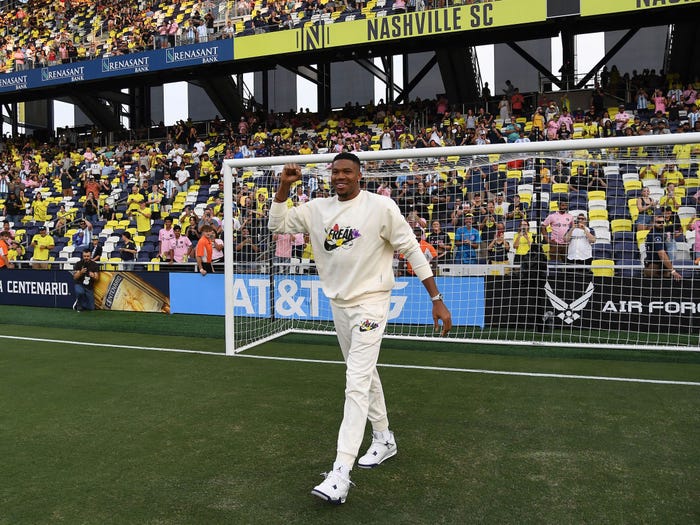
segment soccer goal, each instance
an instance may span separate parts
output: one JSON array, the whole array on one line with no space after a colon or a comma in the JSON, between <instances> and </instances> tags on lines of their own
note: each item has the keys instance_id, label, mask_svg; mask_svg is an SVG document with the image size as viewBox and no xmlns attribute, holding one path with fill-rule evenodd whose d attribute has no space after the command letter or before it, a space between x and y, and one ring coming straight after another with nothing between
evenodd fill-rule
<instances>
[{"instance_id":1,"label":"soccer goal","mask_svg":"<svg viewBox=\"0 0 700 525\"><path fill-rule=\"evenodd\" d=\"M386 337L457 343L594 347L605 348L699 351L700 339L700 275L695 271L692 233L687 229L696 213L695 193L700 189L699 166L700 138L692 134L361 152L365 190L390 193L410 222L424 227L428 240L435 220L450 239L450 253L433 261L437 283L453 316L453 329L448 338L441 339L433 332L430 303L420 282L406 273L399 259ZM227 353L232 354L288 333L334 334L330 308L315 271L312 251L300 236L283 239L267 237L266 249L253 268L245 272L227 255L225 266ZM335 154L224 160L223 172L226 189L250 187L252 197L261 204L273 197L277 178L286 162L302 166L303 179L288 200L289 207L308 197L322 198L330 188L330 163ZM646 187L659 207L672 206L683 235L669 238L668 250L683 278L680 282L665 275L649 276L644 271L646 230L639 229L636 199ZM565 200L573 217L584 215L595 235L590 264L573 264L553 253L543 234L542 222ZM472 216L482 219L493 214L508 244L506 261L490 260L489 240L495 222L488 219L475 264L464 264L454 243L467 213L453 213L470 201ZM233 217L241 206L233 191L225 191L225 246L234 243ZM516 236L530 239L527 253L515 249ZM485 212L471 201L480 193ZM289 258L289 243L295 243L293 256Z\"/></svg>"}]
</instances>

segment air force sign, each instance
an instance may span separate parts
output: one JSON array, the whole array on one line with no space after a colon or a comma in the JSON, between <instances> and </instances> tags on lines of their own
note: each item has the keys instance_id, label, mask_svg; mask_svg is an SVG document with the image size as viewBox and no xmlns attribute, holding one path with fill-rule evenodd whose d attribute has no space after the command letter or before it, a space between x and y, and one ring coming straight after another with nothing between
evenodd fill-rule
<instances>
[{"instance_id":1,"label":"air force sign","mask_svg":"<svg viewBox=\"0 0 700 525\"><path fill-rule=\"evenodd\" d=\"M594 285L591 281L583 295L569 304L557 296L553 290L549 282L546 282L544 289L546 294L552 307L558 312L556 316L569 326L582 316L578 313L586 307L592 296L594 291Z\"/></svg>"}]
</instances>

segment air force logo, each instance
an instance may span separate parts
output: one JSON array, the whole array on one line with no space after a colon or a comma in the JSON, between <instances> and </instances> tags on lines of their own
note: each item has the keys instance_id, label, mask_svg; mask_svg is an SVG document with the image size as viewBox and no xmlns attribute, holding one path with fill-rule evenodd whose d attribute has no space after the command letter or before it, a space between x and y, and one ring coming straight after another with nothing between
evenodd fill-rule
<instances>
[{"instance_id":1,"label":"air force logo","mask_svg":"<svg viewBox=\"0 0 700 525\"><path fill-rule=\"evenodd\" d=\"M552 307L558 312L556 316L568 325L572 324L582 316L578 313L586 307L594 291L594 284L591 282L582 296L569 304L557 296L554 292L548 281L544 288L546 294Z\"/></svg>"}]
</instances>

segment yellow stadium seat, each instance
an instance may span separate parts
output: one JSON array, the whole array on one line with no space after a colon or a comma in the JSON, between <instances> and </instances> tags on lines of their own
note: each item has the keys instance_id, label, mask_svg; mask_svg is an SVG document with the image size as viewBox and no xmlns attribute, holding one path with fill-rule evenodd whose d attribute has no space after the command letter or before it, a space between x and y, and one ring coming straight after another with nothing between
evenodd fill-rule
<instances>
[{"instance_id":1,"label":"yellow stadium seat","mask_svg":"<svg viewBox=\"0 0 700 525\"><path fill-rule=\"evenodd\" d=\"M641 190L643 186L642 182L638 180L628 180L623 182L626 193L627 192L635 190Z\"/></svg>"},{"instance_id":2,"label":"yellow stadium seat","mask_svg":"<svg viewBox=\"0 0 700 525\"><path fill-rule=\"evenodd\" d=\"M686 179L685 180L685 187L688 188L696 188L700 186L700 178L688 178Z\"/></svg>"},{"instance_id":3,"label":"yellow stadium seat","mask_svg":"<svg viewBox=\"0 0 700 525\"><path fill-rule=\"evenodd\" d=\"M593 191L589 191L588 194L588 199L589 201L594 200L604 200L606 199L606 195L605 191L599 190L595 190Z\"/></svg>"},{"instance_id":4,"label":"yellow stadium seat","mask_svg":"<svg viewBox=\"0 0 700 525\"><path fill-rule=\"evenodd\" d=\"M613 219L610 224L612 233L619 232L632 232L632 221L628 219Z\"/></svg>"},{"instance_id":5,"label":"yellow stadium seat","mask_svg":"<svg viewBox=\"0 0 700 525\"><path fill-rule=\"evenodd\" d=\"M649 234L651 230L641 230L636 232L636 239L638 247L641 247L645 243L647 235Z\"/></svg>"},{"instance_id":6,"label":"yellow stadium seat","mask_svg":"<svg viewBox=\"0 0 700 525\"><path fill-rule=\"evenodd\" d=\"M506 173L507 178L512 178L521 179L522 175L522 171L520 170L508 170Z\"/></svg>"},{"instance_id":7,"label":"yellow stadium seat","mask_svg":"<svg viewBox=\"0 0 700 525\"><path fill-rule=\"evenodd\" d=\"M595 210L590 210L589 213L589 221L596 220L608 220L608 211L606 210L601 210L597 209Z\"/></svg>"},{"instance_id":8,"label":"yellow stadium seat","mask_svg":"<svg viewBox=\"0 0 700 525\"><path fill-rule=\"evenodd\" d=\"M564 183L553 183L551 192L554 193L568 193L569 189L568 184Z\"/></svg>"},{"instance_id":9,"label":"yellow stadium seat","mask_svg":"<svg viewBox=\"0 0 700 525\"><path fill-rule=\"evenodd\" d=\"M591 263L591 269L594 276L599 277L614 277L614 261L607 259L594 259Z\"/></svg>"},{"instance_id":10,"label":"yellow stadium seat","mask_svg":"<svg viewBox=\"0 0 700 525\"><path fill-rule=\"evenodd\" d=\"M106 271L116 271L120 270L120 264L122 260L120 257L110 257L104 267Z\"/></svg>"},{"instance_id":11,"label":"yellow stadium seat","mask_svg":"<svg viewBox=\"0 0 700 525\"><path fill-rule=\"evenodd\" d=\"M449 238L451 243L451 249L454 250L455 236L455 232L449 231L451 232L447 232Z\"/></svg>"},{"instance_id":12,"label":"yellow stadium seat","mask_svg":"<svg viewBox=\"0 0 700 525\"><path fill-rule=\"evenodd\" d=\"M550 258L550 245L548 244L543 244L542 246L542 250L548 261Z\"/></svg>"},{"instance_id":13,"label":"yellow stadium seat","mask_svg":"<svg viewBox=\"0 0 700 525\"><path fill-rule=\"evenodd\" d=\"M633 221L636 221L639 215L639 211L637 207L637 199L635 198L632 198L628 199L628 207Z\"/></svg>"}]
</instances>

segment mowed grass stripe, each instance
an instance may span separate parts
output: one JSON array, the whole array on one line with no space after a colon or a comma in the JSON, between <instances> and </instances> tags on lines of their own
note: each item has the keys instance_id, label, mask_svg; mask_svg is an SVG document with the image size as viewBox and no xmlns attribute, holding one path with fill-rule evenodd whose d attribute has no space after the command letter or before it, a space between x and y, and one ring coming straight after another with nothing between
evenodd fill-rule
<instances>
[{"instance_id":1,"label":"mowed grass stripe","mask_svg":"<svg viewBox=\"0 0 700 525\"><path fill-rule=\"evenodd\" d=\"M343 396L344 367L248 359L223 359L213 356L83 348L19 341L0 351L0 368L13 371L0 385L0 416L4 438L4 483L0 485L1 523L40 523L60 520L69 523L447 523L698 522L700 400L695 389L666 385L582 382L551 379L454 374L428 370L384 369L382 374L400 454L376 470L352 472L355 486L346 505L335 509L307 494L332 461ZM434 360L445 354L426 351L417 355ZM330 346L316 350L330 355L338 350Z\"/></svg>"},{"instance_id":2,"label":"mowed grass stripe","mask_svg":"<svg viewBox=\"0 0 700 525\"><path fill-rule=\"evenodd\" d=\"M617 368L609 361L605 361L605 370L601 371L600 363L595 362L596 373L587 375L571 373L534 371L532 358L525 365L527 371L462 368L451 366L442 366L399 363L380 363L379 367L410 368L449 372L524 376L544 378L559 378L566 379L619 381L678 384L689 386L700 386L700 382L675 379L661 379L657 377L643 378L628 376L621 377L610 375L611 368L619 369L626 374L635 372L635 366L645 367L645 364L631 366L628 361L622 361ZM68 331L69 336L78 335L81 339L92 338L92 341L40 338L24 336L0 335L0 340L36 342L45 342L60 345L72 344L82 346L149 351L213 354L220 355L222 352L168 347L168 344L194 343L198 347L205 341L205 348L214 348L221 345L212 345L210 340L185 340L181 337L173 338L162 336L141 334L139 338L143 345L152 344L161 346L144 346L111 342L115 334L101 332L97 334L87 331L81 331L77 334ZM340 365L342 361L301 357L260 355L249 353L242 353L237 357L333 364ZM658 375L660 371L673 375L680 372L695 378L694 372L700 373L700 368L686 365L680 366L673 364L654 365L653 373ZM582 364L581 360L571 363L565 358L549 359L545 363L551 366L553 360L556 367L559 360L579 368ZM404 352L400 352L409 363L414 355ZM306 353L308 347L295 348L299 355ZM281 345L287 351L294 350L296 345ZM124 339L124 334L116 334L119 341ZM52 328L48 333L55 333L60 331ZM495 357L487 357L489 361L494 361ZM472 355L469 359L473 360L478 357ZM130 336L127 340L132 342L134 338ZM385 350L384 355L393 351ZM330 336L324 340L333 340ZM279 346L278 343L270 344Z\"/></svg>"}]
</instances>

